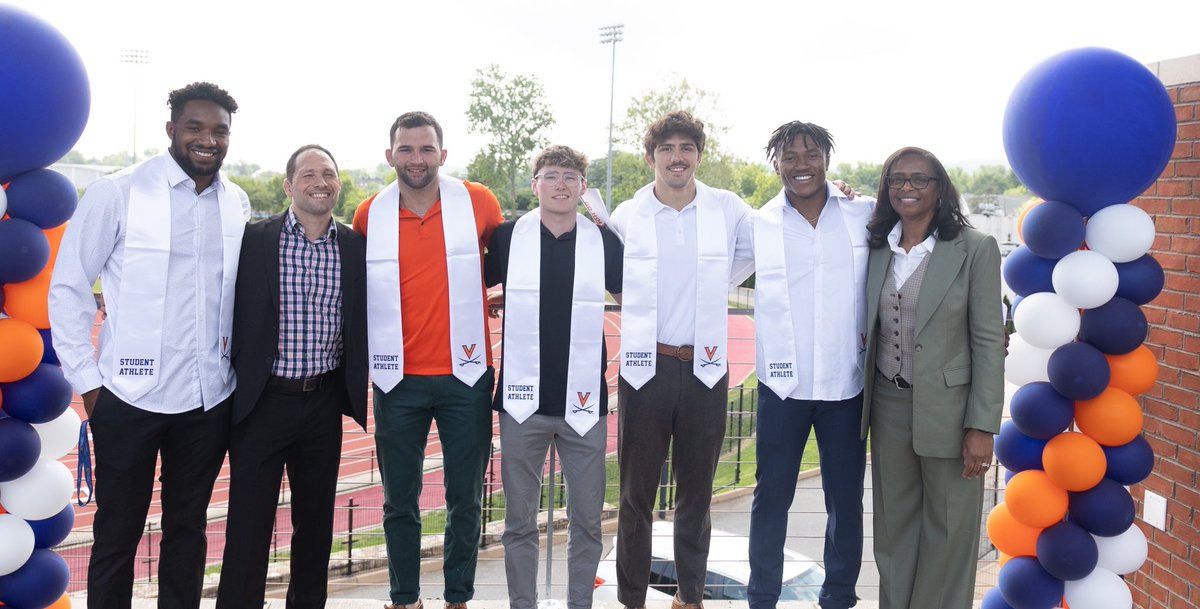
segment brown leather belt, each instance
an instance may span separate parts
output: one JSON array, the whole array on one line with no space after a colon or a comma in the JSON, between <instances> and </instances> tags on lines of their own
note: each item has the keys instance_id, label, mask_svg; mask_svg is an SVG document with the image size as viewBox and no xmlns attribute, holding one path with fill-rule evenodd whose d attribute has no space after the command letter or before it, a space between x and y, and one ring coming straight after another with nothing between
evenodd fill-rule
<instances>
[{"instance_id":1,"label":"brown leather belt","mask_svg":"<svg viewBox=\"0 0 1200 609\"><path fill-rule=\"evenodd\" d=\"M662 343L657 343L657 353L678 359L685 362L693 361L694 357L694 347L690 345L675 346Z\"/></svg>"}]
</instances>

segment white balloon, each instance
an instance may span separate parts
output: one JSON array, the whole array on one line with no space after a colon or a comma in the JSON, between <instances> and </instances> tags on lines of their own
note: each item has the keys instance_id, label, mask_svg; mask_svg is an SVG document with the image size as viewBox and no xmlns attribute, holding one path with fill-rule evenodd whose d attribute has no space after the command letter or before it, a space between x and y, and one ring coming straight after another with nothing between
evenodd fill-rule
<instances>
[{"instance_id":1,"label":"white balloon","mask_svg":"<svg viewBox=\"0 0 1200 609\"><path fill-rule=\"evenodd\" d=\"M1067 255L1057 262L1052 273L1052 281L1055 292L1065 299L1067 303L1077 308L1088 309L1094 308L1106 303L1115 295L1119 279L1117 271L1112 262L1102 254L1087 250L1080 250Z\"/></svg>"},{"instance_id":2,"label":"white balloon","mask_svg":"<svg viewBox=\"0 0 1200 609\"><path fill-rule=\"evenodd\" d=\"M1081 318L1078 310L1056 293L1042 292L1032 294L1021 300L1014 316L1015 329L1030 345L1040 348L1052 350L1075 339L1079 332Z\"/></svg>"},{"instance_id":3,"label":"white balloon","mask_svg":"<svg viewBox=\"0 0 1200 609\"><path fill-rule=\"evenodd\" d=\"M63 457L77 446L81 421L77 413L71 408L67 408L59 417L46 423L32 425L41 439L41 451L39 459L53 461Z\"/></svg>"},{"instance_id":4,"label":"white balloon","mask_svg":"<svg viewBox=\"0 0 1200 609\"><path fill-rule=\"evenodd\" d=\"M1106 207L1089 218L1086 227L1086 242L1089 249L1103 255L1115 263L1129 262L1146 254L1152 246L1155 236L1155 223L1146 212L1135 206L1128 204L1118 204Z\"/></svg>"},{"instance_id":5,"label":"white balloon","mask_svg":"<svg viewBox=\"0 0 1200 609\"><path fill-rule=\"evenodd\" d=\"M0 483L0 501L9 512L26 520L43 520L55 515L70 501L74 483L73 477L66 466L56 461L39 461L30 471L20 478L12 481Z\"/></svg>"},{"instance_id":6,"label":"white balloon","mask_svg":"<svg viewBox=\"0 0 1200 609\"><path fill-rule=\"evenodd\" d=\"M1108 570L1120 575L1125 575L1135 572L1144 564L1148 554L1148 545L1145 535L1135 523L1124 532L1114 537L1104 537L1093 535L1098 549L1099 558L1097 566Z\"/></svg>"},{"instance_id":7,"label":"white balloon","mask_svg":"<svg viewBox=\"0 0 1200 609\"><path fill-rule=\"evenodd\" d=\"M0 186L0 217L7 213L7 198L6 191Z\"/></svg>"},{"instance_id":8,"label":"white balloon","mask_svg":"<svg viewBox=\"0 0 1200 609\"><path fill-rule=\"evenodd\" d=\"M1130 590L1124 581L1117 575L1109 570L1097 567L1087 576L1079 580L1065 582L1065 599L1067 604L1074 608L1099 609L1129 609L1132 605L1132 598Z\"/></svg>"},{"instance_id":9,"label":"white balloon","mask_svg":"<svg viewBox=\"0 0 1200 609\"><path fill-rule=\"evenodd\" d=\"M1010 339L1008 354L1005 359L1005 378L1011 383L1018 385L1039 381L1048 381L1047 364L1053 350L1036 347L1030 344L1019 334L1013 334ZM1018 310L1024 306L1024 300Z\"/></svg>"},{"instance_id":10,"label":"white balloon","mask_svg":"<svg viewBox=\"0 0 1200 609\"><path fill-rule=\"evenodd\" d=\"M0 514L0 540L4 540L0 545L0 576L7 575L19 569L29 558L34 548L35 538L34 532L25 520L12 514Z\"/></svg>"}]
</instances>

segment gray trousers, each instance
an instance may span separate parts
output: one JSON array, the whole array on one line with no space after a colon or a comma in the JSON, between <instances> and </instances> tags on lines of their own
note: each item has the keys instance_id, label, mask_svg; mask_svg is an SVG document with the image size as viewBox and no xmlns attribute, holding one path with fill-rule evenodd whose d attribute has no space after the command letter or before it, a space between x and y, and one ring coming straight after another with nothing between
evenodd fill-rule
<instances>
[{"instance_id":1,"label":"gray trousers","mask_svg":"<svg viewBox=\"0 0 1200 609\"><path fill-rule=\"evenodd\" d=\"M607 422L604 416L582 437L560 417L533 415L521 424L505 412L500 415L501 470L506 502L505 530L502 536L508 591L511 609L534 609L538 603L537 580L539 564L539 535L537 519L548 448L553 444L558 454L567 488L567 514L569 521L567 568L568 572L568 606L574 609L591 608L595 577L602 550L601 518L605 491L605 449L607 442Z\"/></svg>"},{"instance_id":2,"label":"gray trousers","mask_svg":"<svg viewBox=\"0 0 1200 609\"><path fill-rule=\"evenodd\" d=\"M714 477L726 429L728 390L728 375L710 389L693 375L693 364L667 356L658 355L655 376L636 391L622 379L619 385L619 465L621 482L617 550L618 599L628 607L644 607L650 572L653 507L663 467L670 447L675 484L674 546L679 598L686 603L701 603L705 584L711 531L710 509Z\"/></svg>"}]
</instances>

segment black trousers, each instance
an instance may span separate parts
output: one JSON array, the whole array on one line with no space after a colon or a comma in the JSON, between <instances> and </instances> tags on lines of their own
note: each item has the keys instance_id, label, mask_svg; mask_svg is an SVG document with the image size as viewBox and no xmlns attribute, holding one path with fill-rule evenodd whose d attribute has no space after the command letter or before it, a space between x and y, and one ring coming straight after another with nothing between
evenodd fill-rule
<instances>
[{"instance_id":1,"label":"black trousers","mask_svg":"<svg viewBox=\"0 0 1200 609\"><path fill-rule=\"evenodd\" d=\"M249 416L233 427L230 446L231 491L227 523L227 538L216 605L220 609L260 609L263 605L272 533L285 466L291 490L291 573L286 605L290 609L325 607L335 498L342 438L341 407L347 394L339 375L332 375L320 388L309 392L275 387L269 382Z\"/></svg>"},{"instance_id":2,"label":"black trousers","mask_svg":"<svg viewBox=\"0 0 1200 609\"><path fill-rule=\"evenodd\" d=\"M231 407L229 399L206 412L200 408L180 414L151 413L124 402L102 387L90 421L93 436L96 465L94 539L87 577L87 602L89 609L126 609L131 607L135 554L143 532L152 494L156 462L161 457L161 500L162 506L158 606L163 609L186 609L199 607L205 566L207 509L228 443Z\"/></svg>"}]
</instances>

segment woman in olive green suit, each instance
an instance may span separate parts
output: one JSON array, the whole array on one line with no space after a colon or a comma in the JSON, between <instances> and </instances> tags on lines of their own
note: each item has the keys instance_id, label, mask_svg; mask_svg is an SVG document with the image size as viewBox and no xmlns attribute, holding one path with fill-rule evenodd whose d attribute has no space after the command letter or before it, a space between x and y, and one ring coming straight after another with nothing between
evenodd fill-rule
<instances>
[{"instance_id":1,"label":"woman in olive green suit","mask_svg":"<svg viewBox=\"0 0 1200 609\"><path fill-rule=\"evenodd\" d=\"M983 476L992 457L993 436L999 429L1003 400L1004 339L1000 287L1000 256L995 238L972 229L961 211L959 197L942 164L930 152L917 148L903 148L889 157L883 168L876 211L868 227L871 250L868 263L866 371L862 433L871 430L875 554L880 574L880 609L962 609L972 606L982 515Z\"/></svg>"}]
</instances>

